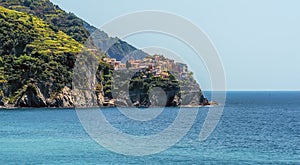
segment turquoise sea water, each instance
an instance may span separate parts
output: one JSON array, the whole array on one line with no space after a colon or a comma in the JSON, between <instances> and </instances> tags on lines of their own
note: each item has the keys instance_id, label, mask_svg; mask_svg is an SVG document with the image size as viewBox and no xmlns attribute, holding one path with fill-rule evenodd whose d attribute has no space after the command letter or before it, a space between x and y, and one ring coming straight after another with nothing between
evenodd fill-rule
<instances>
[{"instance_id":1,"label":"turquoise sea water","mask_svg":"<svg viewBox=\"0 0 300 165\"><path fill-rule=\"evenodd\" d=\"M222 118L217 127L210 137L205 141L199 141L198 137L208 110L207 108L202 108L186 109L199 111L196 121L191 129L183 139L172 147L165 151L154 155L139 157L121 155L108 150L94 142L84 130L80 123L75 110L49 109L32 109L0 110L0 164L146 164L265 164L300 164L300 92L228 92L226 104ZM137 135L143 135L154 134L163 130L174 120L178 112L178 108L166 108L162 114L152 121L146 122L137 122L129 119L122 115L117 109L112 108L102 110L109 121L117 128L126 133Z\"/></svg>"}]
</instances>

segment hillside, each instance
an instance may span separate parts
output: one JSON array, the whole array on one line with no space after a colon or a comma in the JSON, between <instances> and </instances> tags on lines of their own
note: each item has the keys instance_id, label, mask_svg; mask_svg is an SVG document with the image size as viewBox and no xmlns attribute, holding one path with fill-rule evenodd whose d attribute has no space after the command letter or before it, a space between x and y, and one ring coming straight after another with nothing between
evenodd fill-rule
<instances>
[{"instance_id":1,"label":"hillside","mask_svg":"<svg viewBox=\"0 0 300 165\"><path fill-rule=\"evenodd\" d=\"M92 26L72 13L68 13L59 8L59 7L48 0L0 0L0 5L10 9L26 13L32 15L36 16L43 20L51 26L55 30L59 30L65 33L70 36L74 39L82 44L84 44L90 36L97 36L96 46L101 50L104 50L111 58L115 58L119 60L123 59L125 55L129 55L135 59L139 59L144 58L147 54L144 52L135 48L129 44L117 38L110 37L104 32ZM96 34L92 33L96 32Z\"/></svg>"},{"instance_id":2,"label":"hillside","mask_svg":"<svg viewBox=\"0 0 300 165\"><path fill-rule=\"evenodd\" d=\"M94 27L85 22L84 26L89 32L90 33L96 47L106 52L111 58L115 58L119 61L125 62L131 58L133 59L137 59L137 60L145 58L148 54L130 45L123 41L118 38L113 38L108 36L105 32Z\"/></svg>"},{"instance_id":3,"label":"hillside","mask_svg":"<svg viewBox=\"0 0 300 165\"><path fill-rule=\"evenodd\" d=\"M56 30L42 20L37 17L5 8L0 5L0 42L2 43L0 46L0 70L1 74L0 79L0 94L1 100L4 95L4 102L18 106L31 106L38 107L47 106L46 99L54 98L66 87L71 88L72 76L72 72L76 58L75 55L83 51L83 45L61 31ZM53 102L53 106L57 106L54 100L48 100Z\"/></svg>"}]
</instances>

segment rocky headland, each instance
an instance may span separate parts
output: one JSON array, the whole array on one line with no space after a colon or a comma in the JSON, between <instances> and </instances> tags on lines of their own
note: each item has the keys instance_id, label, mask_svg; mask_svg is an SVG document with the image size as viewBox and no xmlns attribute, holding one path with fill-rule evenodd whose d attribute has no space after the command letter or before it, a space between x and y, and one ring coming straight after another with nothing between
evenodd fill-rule
<instances>
[{"instance_id":1,"label":"rocky headland","mask_svg":"<svg viewBox=\"0 0 300 165\"><path fill-rule=\"evenodd\" d=\"M150 56L146 53L117 38L111 38L104 32L90 25L72 13L67 13L48 0L1 0L0 5L0 101L0 107L4 108L11 107L52 107L61 108L84 107L93 107L97 106L106 107L114 106L131 107L176 106L190 106L209 105L208 101L204 96L198 84L194 79L192 73L188 71L184 64L177 64L173 61L162 56ZM85 60L95 62L96 71L93 75L86 69L90 65L84 61L79 65L75 66L83 53ZM79 71L87 75L88 80L79 81L82 77L76 77L74 67L81 67ZM99 38L94 39L89 45L85 44L95 32ZM83 90L77 87L76 81L80 82L79 86L89 86L89 90ZM109 49L105 50L106 45L109 45ZM128 54L132 55L124 58Z\"/></svg>"}]
</instances>

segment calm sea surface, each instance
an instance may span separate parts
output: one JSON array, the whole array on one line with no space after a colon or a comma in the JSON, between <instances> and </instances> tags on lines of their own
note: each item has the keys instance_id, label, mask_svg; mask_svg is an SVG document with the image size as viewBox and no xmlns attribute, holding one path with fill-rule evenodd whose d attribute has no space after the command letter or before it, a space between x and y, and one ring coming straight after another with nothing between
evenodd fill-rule
<instances>
[{"instance_id":1,"label":"calm sea surface","mask_svg":"<svg viewBox=\"0 0 300 165\"><path fill-rule=\"evenodd\" d=\"M179 142L167 150L157 154L143 157L126 156L115 153L108 150L94 142L84 130L80 123L75 110L47 109L34 109L0 110L0 164L244 164L300 164L300 92L228 92L227 97L227 101L222 118L215 130L206 141L199 141L198 136L200 131L208 110L207 108L202 108L186 109L200 111L193 126L186 136ZM169 126L176 117L178 113L178 108L167 108L154 120L147 122L138 122L127 118L118 111L118 109L111 108L102 110L108 120L112 125L125 133L136 135L146 135L155 134L163 130Z\"/></svg>"}]
</instances>

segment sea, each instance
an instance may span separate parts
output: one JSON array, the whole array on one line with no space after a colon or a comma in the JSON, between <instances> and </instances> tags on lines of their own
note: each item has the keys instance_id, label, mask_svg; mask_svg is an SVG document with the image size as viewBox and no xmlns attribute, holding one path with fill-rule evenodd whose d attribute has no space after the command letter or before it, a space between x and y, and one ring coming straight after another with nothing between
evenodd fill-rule
<instances>
[{"instance_id":1,"label":"sea","mask_svg":"<svg viewBox=\"0 0 300 165\"><path fill-rule=\"evenodd\" d=\"M226 103L221 118L214 130L206 140L200 140L199 135L209 111L209 107L193 108L165 108L153 120L139 121L129 118L117 108L111 108L99 109L113 127L123 133L138 136L145 136L158 134L169 127L181 110L197 112L193 123L189 129L178 142L168 148L154 154L139 156L117 152L98 143L85 129L81 123L75 109L35 109L29 108L0 110L0 164L118 164L289 164L293 165L300 164L300 92L227 92ZM118 139L112 137L111 142L118 144ZM152 112L152 108L145 108L139 110ZM174 137L178 135L173 129ZM159 140L154 144L161 144ZM161 141L166 140L161 136ZM121 143L126 146L126 141Z\"/></svg>"}]
</instances>

